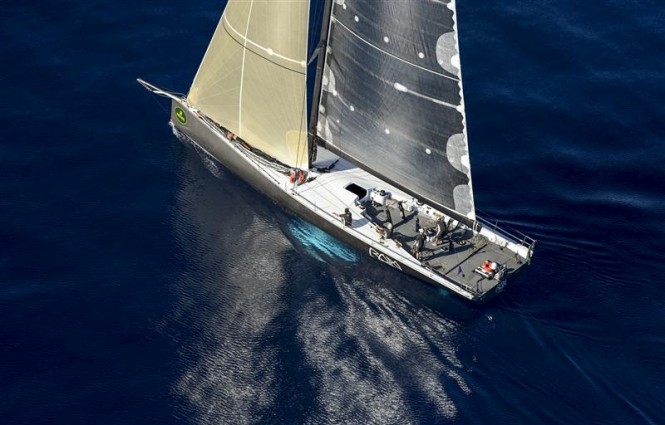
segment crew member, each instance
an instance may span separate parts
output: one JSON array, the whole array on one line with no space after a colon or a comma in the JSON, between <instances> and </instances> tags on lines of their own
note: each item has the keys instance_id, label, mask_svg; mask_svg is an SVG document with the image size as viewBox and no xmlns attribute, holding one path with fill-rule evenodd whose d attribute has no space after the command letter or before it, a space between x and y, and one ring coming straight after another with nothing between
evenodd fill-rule
<instances>
[{"instance_id":1,"label":"crew member","mask_svg":"<svg viewBox=\"0 0 665 425\"><path fill-rule=\"evenodd\" d=\"M490 277L494 277L495 271L496 273L497 264L493 262L488 260L483 263L482 266L483 271Z\"/></svg>"},{"instance_id":2,"label":"crew member","mask_svg":"<svg viewBox=\"0 0 665 425\"><path fill-rule=\"evenodd\" d=\"M334 214L340 217L345 226L351 226L352 222L352 216L350 211L349 208L345 208L345 209L344 213L340 214Z\"/></svg>"},{"instance_id":3,"label":"crew member","mask_svg":"<svg viewBox=\"0 0 665 425\"><path fill-rule=\"evenodd\" d=\"M394 227L392 223L392 222L389 221L384 224L384 236L386 239L390 239L392 238L393 228Z\"/></svg>"},{"instance_id":4,"label":"crew member","mask_svg":"<svg viewBox=\"0 0 665 425\"><path fill-rule=\"evenodd\" d=\"M422 260L422 252L424 245L425 237L423 233L419 232L414 242L413 247L413 251L414 257L418 260Z\"/></svg>"},{"instance_id":5,"label":"crew member","mask_svg":"<svg viewBox=\"0 0 665 425\"><path fill-rule=\"evenodd\" d=\"M439 245L443 242L443 238L444 238L447 232L447 226L443 217L444 216L440 216L437 221L436 226L436 230L435 234L432 239L434 243L434 245Z\"/></svg>"}]
</instances>

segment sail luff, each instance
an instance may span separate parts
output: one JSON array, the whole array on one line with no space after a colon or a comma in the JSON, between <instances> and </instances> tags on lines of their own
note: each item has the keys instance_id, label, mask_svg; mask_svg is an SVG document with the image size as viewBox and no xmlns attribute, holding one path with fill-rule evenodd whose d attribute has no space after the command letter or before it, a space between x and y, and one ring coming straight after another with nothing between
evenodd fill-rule
<instances>
[{"instance_id":1,"label":"sail luff","mask_svg":"<svg viewBox=\"0 0 665 425\"><path fill-rule=\"evenodd\" d=\"M203 57L205 59L209 54L213 46L215 40L213 36L209 42ZM193 81L196 81L200 74L204 64L204 59L199 64L199 65L195 74ZM221 17L219 21L218 21L213 34L217 34L221 30L221 26L223 21ZM190 89L187 93L187 97L189 97L189 93L192 88L190 85ZM222 15L223 17L223 10Z\"/></svg>"}]
</instances>

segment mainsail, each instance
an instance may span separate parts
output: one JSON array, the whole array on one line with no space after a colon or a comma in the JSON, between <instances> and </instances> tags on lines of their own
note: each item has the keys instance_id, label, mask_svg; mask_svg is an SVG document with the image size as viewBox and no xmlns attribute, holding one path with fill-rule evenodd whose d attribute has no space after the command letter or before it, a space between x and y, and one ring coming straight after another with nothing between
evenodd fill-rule
<instances>
[{"instance_id":1,"label":"mainsail","mask_svg":"<svg viewBox=\"0 0 665 425\"><path fill-rule=\"evenodd\" d=\"M306 70L309 0L229 0L187 97L188 102L211 119L238 135L251 145L283 163L293 167L308 167Z\"/></svg>"},{"instance_id":2,"label":"mainsail","mask_svg":"<svg viewBox=\"0 0 665 425\"><path fill-rule=\"evenodd\" d=\"M418 198L462 218L475 221L475 214L466 131L454 0L334 0L331 13L327 48L322 80L323 90L318 107L317 135L326 142L327 147L366 169L370 170Z\"/></svg>"}]
</instances>

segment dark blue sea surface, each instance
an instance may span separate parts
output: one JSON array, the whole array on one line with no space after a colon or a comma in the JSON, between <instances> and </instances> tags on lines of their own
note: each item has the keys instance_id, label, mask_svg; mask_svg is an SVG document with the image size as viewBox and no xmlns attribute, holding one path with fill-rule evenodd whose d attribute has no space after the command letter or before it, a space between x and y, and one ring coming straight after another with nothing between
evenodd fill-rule
<instances>
[{"instance_id":1,"label":"dark blue sea surface","mask_svg":"<svg viewBox=\"0 0 665 425\"><path fill-rule=\"evenodd\" d=\"M0 424L665 424L665 230L665 9L661 1L536 0L458 1L462 56L476 204L481 212L494 216L539 240L534 261L493 304L479 309L444 291L398 274L283 211L218 165L201 159L195 150L177 140L167 125L169 104L145 92L134 80L137 76L181 92L186 92L221 13L224 1L167 2L74 0L58 2L0 0L0 110L3 124L0 142Z\"/></svg>"}]
</instances>

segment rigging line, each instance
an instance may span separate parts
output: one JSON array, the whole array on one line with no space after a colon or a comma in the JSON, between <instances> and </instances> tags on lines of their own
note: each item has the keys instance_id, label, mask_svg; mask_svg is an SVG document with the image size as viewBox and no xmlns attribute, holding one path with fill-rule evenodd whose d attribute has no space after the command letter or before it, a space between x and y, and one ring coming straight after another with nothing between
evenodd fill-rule
<instances>
[{"instance_id":1,"label":"rigging line","mask_svg":"<svg viewBox=\"0 0 665 425\"><path fill-rule=\"evenodd\" d=\"M310 31L310 36L313 41L320 40L311 44L316 44L317 47L321 47L320 46L321 33L323 29L323 22L326 6L326 0L316 2L316 8L314 14L314 19L312 27L312 31ZM316 33L314 29L318 26L318 37L315 37ZM309 16L312 16L311 12ZM310 0L310 5L312 4Z\"/></svg>"},{"instance_id":2,"label":"rigging line","mask_svg":"<svg viewBox=\"0 0 665 425\"><path fill-rule=\"evenodd\" d=\"M242 108L243 92L244 74L246 61L247 43L248 40L247 37L249 30L254 2L254 0L251 0L247 21L245 36L245 43L243 51L243 55L242 64L240 84L239 101L239 108L238 106L239 114L239 123L238 136L242 138Z\"/></svg>"},{"instance_id":3,"label":"rigging line","mask_svg":"<svg viewBox=\"0 0 665 425\"><path fill-rule=\"evenodd\" d=\"M371 43L363 38L341 22L338 18L335 18L335 22L338 23L350 33L364 43L377 50L395 59L412 66L441 77L457 82L459 82L459 79L437 72L413 63L399 57Z\"/></svg>"},{"instance_id":4,"label":"rigging line","mask_svg":"<svg viewBox=\"0 0 665 425\"><path fill-rule=\"evenodd\" d=\"M307 63L308 68L318 57L320 54L321 49L322 48L318 47L314 50L314 52L309 59L310 60Z\"/></svg>"},{"instance_id":5,"label":"rigging line","mask_svg":"<svg viewBox=\"0 0 665 425\"><path fill-rule=\"evenodd\" d=\"M155 96L149 96L154 99L155 102L159 105L161 109L168 114L172 113L170 112L172 111L167 110L167 108L163 106Z\"/></svg>"},{"instance_id":6,"label":"rigging line","mask_svg":"<svg viewBox=\"0 0 665 425\"><path fill-rule=\"evenodd\" d=\"M330 182L330 181L325 182L325 186L321 178L320 172L319 175L315 180L307 184L313 186L306 188L305 192L310 190L314 191L324 200L330 203L329 199L325 195L321 194L321 190L328 193L335 199L343 202L343 200L335 195L333 193L327 186ZM302 193L301 196L305 196Z\"/></svg>"},{"instance_id":7,"label":"rigging line","mask_svg":"<svg viewBox=\"0 0 665 425\"><path fill-rule=\"evenodd\" d=\"M318 189L317 193L323 200L329 204L329 207L333 207L335 203L334 201L337 201L343 205L349 207L353 205L353 203L348 203L343 199L337 195L325 184L331 183L329 181L325 183L317 179L311 183L315 183ZM322 191L328 194L329 196L322 195L321 193ZM326 210L319 206L319 209ZM333 199L333 201L330 200Z\"/></svg>"}]
</instances>

